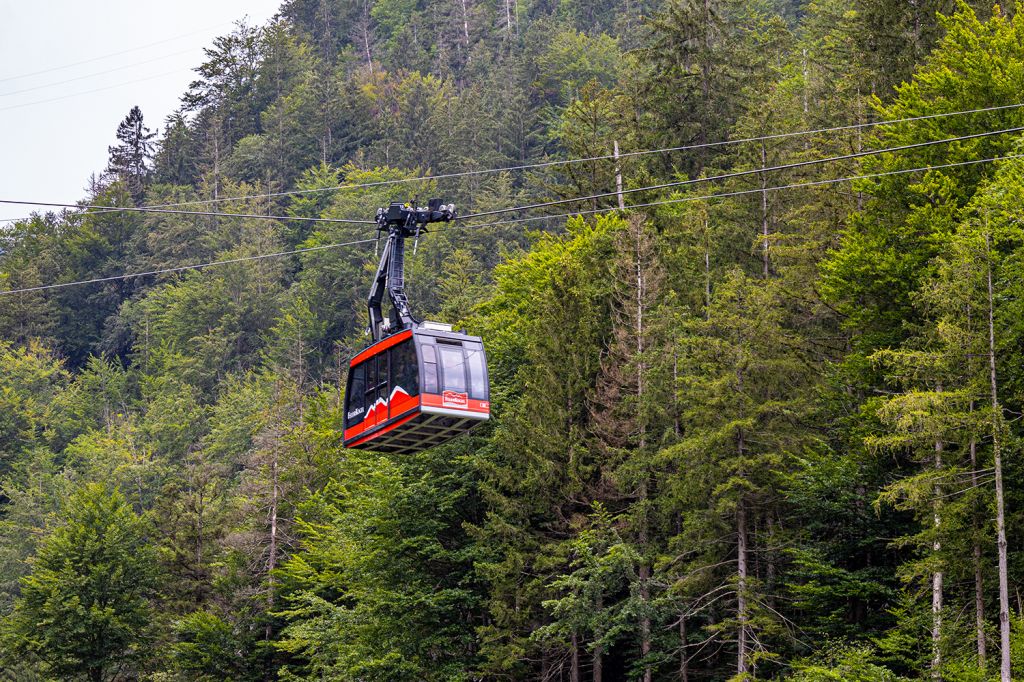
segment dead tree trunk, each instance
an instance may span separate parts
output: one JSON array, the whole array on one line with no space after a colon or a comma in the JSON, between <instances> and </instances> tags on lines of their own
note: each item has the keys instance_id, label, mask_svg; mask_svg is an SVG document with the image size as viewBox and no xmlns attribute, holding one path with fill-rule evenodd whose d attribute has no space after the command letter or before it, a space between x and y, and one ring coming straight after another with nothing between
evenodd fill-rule
<instances>
[{"instance_id":1,"label":"dead tree trunk","mask_svg":"<svg viewBox=\"0 0 1024 682\"><path fill-rule=\"evenodd\" d=\"M765 173L761 172L761 206L762 240L763 276L767 280L770 275L769 230L769 221L767 187L767 179ZM762 141L761 148L761 153L762 169L767 168L767 160L766 147Z\"/></svg>"},{"instance_id":2,"label":"dead tree trunk","mask_svg":"<svg viewBox=\"0 0 1024 682\"><path fill-rule=\"evenodd\" d=\"M687 642L686 619L684 615L681 615L679 621L680 653L680 659L679 676L680 682L689 682L689 667L688 669L689 660L687 648Z\"/></svg>"},{"instance_id":3,"label":"dead tree trunk","mask_svg":"<svg viewBox=\"0 0 1024 682\"><path fill-rule=\"evenodd\" d=\"M931 679L937 682L942 682L942 661L941 642L943 595L943 574L942 570L935 570L932 576L932 646ZM941 542L939 534L941 523L941 489L937 478L933 488L933 529L936 534L933 540L932 549L937 561L941 550ZM941 472L942 464L943 442L937 439L935 446L934 465L937 477Z\"/></svg>"},{"instance_id":4,"label":"dead tree trunk","mask_svg":"<svg viewBox=\"0 0 1024 682\"><path fill-rule=\"evenodd\" d=\"M999 615L1001 653L1000 676L1001 682L1011 682L1010 633L1007 544L1005 526L1005 515L1001 444L1000 439L1002 427L1001 410L998 398L998 388L996 368L994 319L994 301L991 259L991 237L986 233L987 269L989 367L992 410L992 431L996 494L996 511L999 594L1000 609Z\"/></svg>"},{"instance_id":5,"label":"dead tree trunk","mask_svg":"<svg viewBox=\"0 0 1024 682\"><path fill-rule=\"evenodd\" d=\"M748 658L748 623L749 617L747 599L748 563L748 546L746 509L741 499L737 509L737 569L738 573L737 588L737 616L739 629L737 639L737 674L741 676L746 675L750 670Z\"/></svg>"},{"instance_id":6,"label":"dead tree trunk","mask_svg":"<svg viewBox=\"0 0 1024 682\"><path fill-rule=\"evenodd\" d=\"M975 589L975 614L977 657L978 668L985 670L986 660L986 641L984 617L984 596L981 557L982 553L978 535L977 513L973 522L974 529L973 550L973 562ZM969 446L971 467L971 476L972 488L976 489L979 484L978 479L976 438L972 435ZM971 406L972 413L974 407L973 402Z\"/></svg>"},{"instance_id":7,"label":"dead tree trunk","mask_svg":"<svg viewBox=\"0 0 1024 682\"><path fill-rule=\"evenodd\" d=\"M580 682L581 678L580 673L579 638L577 633L573 632L571 636L571 653L570 682Z\"/></svg>"}]
</instances>

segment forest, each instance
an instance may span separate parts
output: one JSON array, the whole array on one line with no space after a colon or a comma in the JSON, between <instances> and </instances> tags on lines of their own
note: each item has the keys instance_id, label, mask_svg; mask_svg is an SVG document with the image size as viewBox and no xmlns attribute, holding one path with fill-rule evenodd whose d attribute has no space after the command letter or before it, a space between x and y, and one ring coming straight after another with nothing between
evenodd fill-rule
<instances>
[{"instance_id":1,"label":"forest","mask_svg":"<svg viewBox=\"0 0 1024 682\"><path fill-rule=\"evenodd\" d=\"M136 107L110 126L109 164L95 173L80 203L0 226L0 679L164 682L234 680L645 682L1024 680L1024 18L1015 7L954 0L288 0L265 26L240 21L213 41L173 116L154 121ZM415 315L464 328L485 341L492 419L449 443L402 456L342 447L343 396L349 360L367 344L366 296L378 261L377 208L436 197L454 204L463 219L433 226L407 254L407 288Z\"/></svg>"}]
</instances>

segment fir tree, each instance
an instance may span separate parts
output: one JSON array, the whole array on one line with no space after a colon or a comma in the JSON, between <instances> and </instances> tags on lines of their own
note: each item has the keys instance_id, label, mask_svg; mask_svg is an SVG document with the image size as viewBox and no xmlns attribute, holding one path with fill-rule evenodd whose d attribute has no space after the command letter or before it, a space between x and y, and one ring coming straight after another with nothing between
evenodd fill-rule
<instances>
[{"instance_id":1,"label":"fir tree","mask_svg":"<svg viewBox=\"0 0 1024 682\"><path fill-rule=\"evenodd\" d=\"M110 159L107 170L125 183L136 205L141 204L145 189L145 185L151 169L150 164L153 157L154 144L151 140L156 136L156 132L151 132L144 124L143 115L139 107L135 106L119 125L116 134L120 144L108 148Z\"/></svg>"}]
</instances>

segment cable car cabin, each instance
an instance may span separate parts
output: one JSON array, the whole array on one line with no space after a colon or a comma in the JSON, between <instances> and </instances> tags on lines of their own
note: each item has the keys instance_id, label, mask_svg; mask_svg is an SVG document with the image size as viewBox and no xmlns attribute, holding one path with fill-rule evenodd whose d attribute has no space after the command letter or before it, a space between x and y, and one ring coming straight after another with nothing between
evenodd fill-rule
<instances>
[{"instance_id":1,"label":"cable car cabin","mask_svg":"<svg viewBox=\"0 0 1024 682\"><path fill-rule=\"evenodd\" d=\"M363 448L390 453L411 453L443 443L469 430L476 424L489 418L489 386L483 345L480 338L450 331L451 326L426 322L384 338L362 351L351 360L345 399L344 426L344 447Z\"/></svg>"}]
</instances>

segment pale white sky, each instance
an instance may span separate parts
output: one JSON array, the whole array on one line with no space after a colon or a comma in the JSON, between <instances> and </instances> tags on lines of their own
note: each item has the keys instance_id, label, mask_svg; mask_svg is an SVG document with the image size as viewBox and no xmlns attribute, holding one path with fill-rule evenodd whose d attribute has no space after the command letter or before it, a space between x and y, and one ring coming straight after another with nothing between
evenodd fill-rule
<instances>
[{"instance_id":1,"label":"pale white sky","mask_svg":"<svg viewBox=\"0 0 1024 682\"><path fill-rule=\"evenodd\" d=\"M246 16L250 24L261 25L279 10L280 0L0 0L0 199L25 200L71 203L83 198L89 174L102 171L107 161L107 147L114 144L116 127L134 105L140 106L150 129L161 128L165 117L178 107L180 97L195 74L190 70L203 62L203 51L215 36L231 32L233 22ZM32 212L31 208L0 204L0 219L25 217Z\"/></svg>"}]
</instances>

